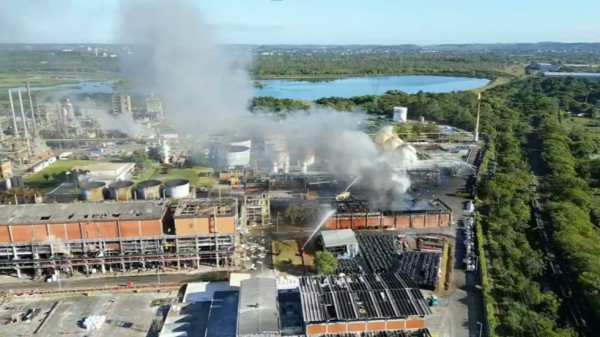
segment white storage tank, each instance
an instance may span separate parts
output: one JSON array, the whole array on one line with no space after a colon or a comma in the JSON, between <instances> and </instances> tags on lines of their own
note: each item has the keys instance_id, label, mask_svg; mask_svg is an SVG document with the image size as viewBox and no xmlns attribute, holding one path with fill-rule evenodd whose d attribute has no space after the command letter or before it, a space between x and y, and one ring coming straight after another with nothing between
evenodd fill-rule
<instances>
[{"instance_id":1,"label":"white storage tank","mask_svg":"<svg viewBox=\"0 0 600 337\"><path fill-rule=\"evenodd\" d=\"M393 120L394 122L403 123L407 121L407 107L394 107L393 110Z\"/></svg>"},{"instance_id":2,"label":"white storage tank","mask_svg":"<svg viewBox=\"0 0 600 337\"><path fill-rule=\"evenodd\" d=\"M189 197L190 193L190 187L189 180L183 179L175 179L169 181L165 183L165 196L168 198L185 198Z\"/></svg>"},{"instance_id":3,"label":"white storage tank","mask_svg":"<svg viewBox=\"0 0 600 337\"><path fill-rule=\"evenodd\" d=\"M243 138L239 137L241 138L234 138L230 143L231 146L241 146L245 147L250 148L252 147L252 143L251 139L247 138Z\"/></svg>"},{"instance_id":4,"label":"white storage tank","mask_svg":"<svg viewBox=\"0 0 600 337\"><path fill-rule=\"evenodd\" d=\"M137 194L137 198L147 200L156 199L160 199L161 195L160 196L160 191L161 181L157 180L147 180L140 182L137 186L136 192Z\"/></svg>"},{"instance_id":5,"label":"white storage tank","mask_svg":"<svg viewBox=\"0 0 600 337\"><path fill-rule=\"evenodd\" d=\"M242 146L234 145L236 146L230 146L225 149L225 159L223 165L227 167L244 166L248 166L250 162L250 147Z\"/></svg>"}]
</instances>

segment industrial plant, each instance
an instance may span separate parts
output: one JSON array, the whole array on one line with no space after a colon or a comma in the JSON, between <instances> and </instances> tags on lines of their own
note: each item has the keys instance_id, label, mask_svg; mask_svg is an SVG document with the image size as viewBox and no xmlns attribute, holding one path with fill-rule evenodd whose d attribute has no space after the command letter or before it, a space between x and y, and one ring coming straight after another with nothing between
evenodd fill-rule
<instances>
[{"instance_id":1,"label":"industrial plant","mask_svg":"<svg viewBox=\"0 0 600 337\"><path fill-rule=\"evenodd\" d=\"M112 95L110 108L100 117L92 101L35 104L19 121L12 108L14 134L4 133L5 150L0 171L2 180L14 181L13 164L25 175L43 170L81 150L77 144L84 144L87 158L96 161L67 168L60 198L55 190L28 203L10 200L0 206L0 273L20 278L29 277L55 282L59 274L67 278L85 276L93 277L207 270L227 271L232 279L227 285L205 285L206 298L173 304L165 315L160 336L174 336L213 333L222 336L249 336L257 334L323 336L431 336L424 320L432 314L434 296L428 295L441 285L443 243L429 241L417 251L408 250L408 241L392 235L374 235L370 232L446 229L456 223L452 207L434 194L450 179L468 177L476 171L473 165L478 147L468 143L454 144L441 141L442 135L411 143L400 138L392 125L408 123L406 107L395 107L391 126L385 126L370 136L359 130L344 141L348 150L335 148L343 131L315 135L313 140L271 127L261 129L260 123L280 124L280 120L256 116L258 131L248 129L213 131L198 139L178 135L176 130L165 125L162 104L156 96L147 97L145 110L136 107L129 95ZM313 232L296 254L304 258L313 236L318 248L333 253L338 262L334 275L264 278L265 261L258 262L257 257L275 254L270 247L251 244L251 237L267 238L263 230L279 230L280 214L287 214L281 223L287 230L302 231L305 226ZM156 170L184 169L200 162L211 169L207 174L217 182L210 186L199 186L192 176L147 176L139 180L139 166L131 158L112 162L100 160L108 149L125 145L146 151ZM33 142L45 143L38 134L46 135L50 144L73 143L74 149L56 156L43 146L33 152ZM104 117L135 123L129 134L109 130ZM290 209L314 213L295 225ZM203 327L180 323L192 320L207 322ZM243 281L235 283L233 274L246 271Z\"/></svg>"}]
</instances>

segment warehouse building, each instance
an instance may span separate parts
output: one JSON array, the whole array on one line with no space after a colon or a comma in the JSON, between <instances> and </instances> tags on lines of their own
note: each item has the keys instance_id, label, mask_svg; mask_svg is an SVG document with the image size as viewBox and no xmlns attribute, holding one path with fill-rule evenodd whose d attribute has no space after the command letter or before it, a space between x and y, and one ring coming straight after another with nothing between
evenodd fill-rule
<instances>
[{"instance_id":1,"label":"warehouse building","mask_svg":"<svg viewBox=\"0 0 600 337\"><path fill-rule=\"evenodd\" d=\"M236 199L199 199L188 201L184 200L172 211L165 200L95 203L0 205L0 270L15 271L19 277L22 271L51 272L58 270L67 273L78 271L88 273L99 271L142 269L160 266L164 268L195 268L203 264L229 265L233 263L235 232L238 221Z\"/></svg>"},{"instance_id":2,"label":"warehouse building","mask_svg":"<svg viewBox=\"0 0 600 337\"><path fill-rule=\"evenodd\" d=\"M80 166L76 166L71 169L70 173L78 184L82 184L88 182L103 182L107 184L117 181L131 179L133 171L135 167L135 163L96 163L90 165Z\"/></svg>"},{"instance_id":3,"label":"warehouse building","mask_svg":"<svg viewBox=\"0 0 600 337\"><path fill-rule=\"evenodd\" d=\"M277 298L277 283L276 279L266 278L251 278L241 282L239 303L237 329L236 336L239 337L264 336L280 336L279 317Z\"/></svg>"},{"instance_id":4,"label":"warehouse building","mask_svg":"<svg viewBox=\"0 0 600 337\"><path fill-rule=\"evenodd\" d=\"M399 274L366 274L350 276L328 276L302 277L300 281L300 292L305 330L306 335L316 335L346 333L354 333L401 330L416 330L425 328L425 316L433 314L422 294L415 284L408 278Z\"/></svg>"}]
</instances>

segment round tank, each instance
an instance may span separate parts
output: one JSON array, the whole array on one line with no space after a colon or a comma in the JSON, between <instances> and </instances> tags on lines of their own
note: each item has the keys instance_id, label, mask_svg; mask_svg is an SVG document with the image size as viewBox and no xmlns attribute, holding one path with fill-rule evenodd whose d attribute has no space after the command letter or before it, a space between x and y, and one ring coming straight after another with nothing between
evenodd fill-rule
<instances>
[{"instance_id":1,"label":"round tank","mask_svg":"<svg viewBox=\"0 0 600 337\"><path fill-rule=\"evenodd\" d=\"M80 196L81 200L90 201L100 201L104 199L104 189L106 184L102 182L91 182L83 185L80 187L81 194Z\"/></svg>"},{"instance_id":2,"label":"round tank","mask_svg":"<svg viewBox=\"0 0 600 337\"><path fill-rule=\"evenodd\" d=\"M175 179L169 181L165 183L165 194L167 198L185 198L189 196L190 192L189 180L183 179Z\"/></svg>"},{"instance_id":3,"label":"round tank","mask_svg":"<svg viewBox=\"0 0 600 337\"><path fill-rule=\"evenodd\" d=\"M226 149L224 166L228 167L243 166L248 166L250 162L250 147L242 146L231 146Z\"/></svg>"},{"instance_id":4,"label":"round tank","mask_svg":"<svg viewBox=\"0 0 600 337\"><path fill-rule=\"evenodd\" d=\"M161 181L157 180L145 180L147 181L140 182L137 186L136 193L137 191L137 198L142 199L161 199L160 190Z\"/></svg>"},{"instance_id":5,"label":"round tank","mask_svg":"<svg viewBox=\"0 0 600 337\"><path fill-rule=\"evenodd\" d=\"M234 138L230 143L231 146L240 146L250 148L252 147L252 143L251 139L247 138Z\"/></svg>"},{"instance_id":6,"label":"round tank","mask_svg":"<svg viewBox=\"0 0 600 337\"><path fill-rule=\"evenodd\" d=\"M109 194L110 198L120 201L126 201L131 199L132 195L132 190L134 183L131 181L119 181L109 185L108 190L109 188Z\"/></svg>"}]
</instances>

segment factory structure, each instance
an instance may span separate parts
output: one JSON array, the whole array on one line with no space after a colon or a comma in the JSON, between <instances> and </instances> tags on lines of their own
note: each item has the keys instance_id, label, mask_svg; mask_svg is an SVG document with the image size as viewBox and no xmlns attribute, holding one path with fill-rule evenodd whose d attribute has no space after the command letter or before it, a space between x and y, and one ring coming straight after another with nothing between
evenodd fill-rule
<instances>
[{"instance_id":1,"label":"factory structure","mask_svg":"<svg viewBox=\"0 0 600 337\"><path fill-rule=\"evenodd\" d=\"M93 202L69 204L0 205L0 270L15 272L19 277L23 271L37 274L59 272L68 274L76 272L88 274L97 272L122 271L154 267L178 269L198 267L202 264L211 264L220 267L230 267L234 265L235 235L239 226L239 220L237 199L223 198L219 199L181 199L175 206L167 200L128 200L109 202ZM126 197L131 187L128 183L110 187L116 199L120 192ZM101 187L99 182L95 187L85 186L89 198L95 200ZM172 190L172 195L176 196L176 190ZM153 187L141 186L146 189Z\"/></svg>"},{"instance_id":2,"label":"factory structure","mask_svg":"<svg viewBox=\"0 0 600 337\"><path fill-rule=\"evenodd\" d=\"M400 274L388 274L348 276L317 276L265 278L251 278L249 274L232 273L229 282L202 283L190 283L184 293L182 303L170 306L159 336L204 336L237 337L266 336L304 336L317 337L340 336L393 336L432 337L425 325L425 318L432 314L427 301L421 292L411 280Z\"/></svg>"},{"instance_id":3,"label":"factory structure","mask_svg":"<svg viewBox=\"0 0 600 337\"><path fill-rule=\"evenodd\" d=\"M30 88L28 83L26 83L26 97L29 107L26 106L23 101L23 95L21 89L8 89L10 105L10 110L8 115L6 121L12 120L12 123L5 123L8 125L0 125L0 160L4 162L8 162L12 165L32 165L36 163L47 159L50 155L50 151L43 140L39 135L35 111ZM10 130L9 134L5 134L4 130ZM16 90L16 97L12 96Z\"/></svg>"}]
</instances>

